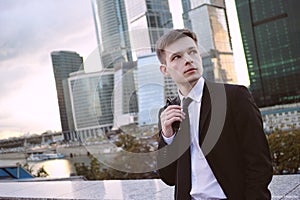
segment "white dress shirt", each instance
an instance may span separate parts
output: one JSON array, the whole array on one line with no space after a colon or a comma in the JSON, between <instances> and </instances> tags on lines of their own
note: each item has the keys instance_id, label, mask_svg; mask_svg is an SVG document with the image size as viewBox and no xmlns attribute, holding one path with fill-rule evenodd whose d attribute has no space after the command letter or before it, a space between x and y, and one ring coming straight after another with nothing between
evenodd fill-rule
<instances>
[{"instance_id":1,"label":"white dress shirt","mask_svg":"<svg viewBox=\"0 0 300 200\"><path fill-rule=\"evenodd\" d=\"M192 185L191 189L190 194L193 200L212 200L223 199L227 198L215 177L207 161L200 148L199 143L199 127L200 113L201 103L204 85L204 79L201 77L193 88L187 96L193 99L188 108L190 121L191 147L190 145L191 159L191 177ZM163 137L163 138L167 144L171 144L175 135L169 138ZM184 96L178 91L181 102Z\"/></svg>"}]
</instances>

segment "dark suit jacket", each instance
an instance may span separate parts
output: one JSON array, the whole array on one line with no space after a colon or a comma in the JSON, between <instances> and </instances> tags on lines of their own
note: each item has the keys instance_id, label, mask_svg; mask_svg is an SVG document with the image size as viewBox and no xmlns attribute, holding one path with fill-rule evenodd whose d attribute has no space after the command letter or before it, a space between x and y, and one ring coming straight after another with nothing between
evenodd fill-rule
<instances>
[{"instance_id":1,"label":"dark suit jacket","mask_svg":"<svg viewBox=\"0 0 300 200\"><path fill-rule=\"evenodd\" d=\"M268 144L263 129L262 119L259 111L246 87L242 86L225 84L214 83L206 81L204 87L200 114L199 131L199 138L200 146L216 178L228 199L235 200L255 200L260 199L264 200L271 199L271 195L268 186L272 178L272 168ZM175 186L175 200L185 200L190 199L191 181L191 169L190 150L188 149L180 158L165 167L158 170L161 179L167 184L171 186ZM220 106L226 107L222 128L218 130L211 131L212 127L220 126L222 119L213 119L211 116L218 118L215 112L222 108ZM215 144L211 150L203 149L203 142L205 137L210 138L218 138ZM168 148L164 148L164 150L158 154L158 166L166 160L170 154ZM167 147L162 138L160 134L159 148ZM227 95L222 100L222 92ZM160 119L159 121L159 130L161 131ZM161 113L163 109L158 112Z\"/></svg>"}]
</instances>

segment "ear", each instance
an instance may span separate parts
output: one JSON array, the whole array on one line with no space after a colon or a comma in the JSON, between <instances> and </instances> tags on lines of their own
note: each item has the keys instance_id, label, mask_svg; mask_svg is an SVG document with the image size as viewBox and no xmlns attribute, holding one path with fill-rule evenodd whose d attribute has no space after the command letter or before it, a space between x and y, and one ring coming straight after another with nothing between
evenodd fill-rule
<instances>
[{"instance_id":1,"label":"ear","mask_svg":"<svg viewBox=\"0 0 300 200\"><path fill-rule=\"evenodd\" d=\"M170 76L167 70L167 66L165 64L161 64L160 67L160 71L161 71L163 75L168 76Z\"/></svg>"}]
</instances>

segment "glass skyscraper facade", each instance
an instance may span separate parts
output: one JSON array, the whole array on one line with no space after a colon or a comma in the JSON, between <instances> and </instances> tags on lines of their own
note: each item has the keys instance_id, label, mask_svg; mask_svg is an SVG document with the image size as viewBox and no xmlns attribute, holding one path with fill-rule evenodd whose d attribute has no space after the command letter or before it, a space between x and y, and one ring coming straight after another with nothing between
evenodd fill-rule
<instances>
[{"instance_id":1,"label":"glass skyscraper facade","mask_svg":"<svg viewBox=\"0 0 300 200\"><path fill-rule=\"evenodd\" d=\"M98 87L99 93L99 103L101 110L99 110L101 114L97 115L100 125L109 124L110 130L113 126L114 100L113 90L114 88L114 67L121 63L128 62L132 61L132 54L129 36L128 27L127 15L125 5L125 0L92 0L92 5L96 29L96 33L102 66L100 72L106 74L108 69L111 70L110 75L103 76L99 77L99 83Z\"/></svg>"},{"instance_id":2,"label":"glass skyscraper facade","mask_svg":"<svg viewBox=\"0 0 300 200\"><path fill-rule=\"evenodd\" d=\"M246 59L250 81L250 89L258 106L261 107L298 102L300 101L300 82L299 80L300 74L300 14L299 10L300 6L300 0L236 0L236 4Z\"/></svg>"},{"instance_id":3,"label":"glass skyscraper facade","mask_svg":"<svg viewBox=\"0 0 300 200\"><path fill-rule=\"evenodd\" d=\"M127 14L129 26L130 39L133 51L137 57L149 54L155 51L155 44L159 37L163 35L169 29L173 28L172 17L169 8L168 0L125 0Z\"/></svg>"},{"instance_id":4,"label":"glass skyscraper facade","mask_svg":"<svg viewBox=\"0 0 300 200\"><path fill-rule=\"evenodd\" d=\"M116 81L109 84L114 88L114 98L112 99L114 102L115 123L114 127L120 125L126 125L126 119L128 124L133 120L127 120L138 112L140 107L140 97L143 98L145 95L139 96L141 92L133 86L141 84L139 82L140 80L142 85L146 80L138 79L137 70L131 71L132 64L136 65L139 61L139 57L149 55L153 56L155 49L155 44L159 37L173 27L172 18L169 8L168 0L92 0L92 5L94 13L94 18L96 26L97 37L102 64L102 69L111 68L115 68L114 76ZM148 68L155 71L148 71L144 76L151 78L153 74L159 73L159 65L154 68ZM159 82L161 86L173 84L171 80L161 79L166 82ZM161 91L162 99L164 99L164 95L173 93L169 89L166 93L163 89ZM133 121L136 122L136 116L134 116ZM147 107L147 103L142 105ZM154 93L157 94L157 89Z\"/></svg>"},{"instance_id":5,"label":"glass skyscraper facade","mask_svg":"<svg viewBox=\"0 0 300 200\"><path fill-rule=\"evenodd\" d=\"M136 79L137 63L136 61L132 62L125 62L116 64L114 68L114 89L113 93L114 101L114 128L118 128L124 125L135 123L138 111L137 92Z\"/></svg>"},{"instance_id":6,"label":"glass skyscraper facade","mask_svg":"<svg viewBox=\"0 0 300 200\"><path fill-rule=\"evenodd\" d=\"M70 94L72 101L73 114L75 127L76 131L99 128L103 128L103 131L108 131L112 128L113 120L113 100L112 102L113 85L111 84L114 80L113 69L105 71L85 74L83 71L75 73L68 79L69 83L69 88Z\"/></svg>"},{"instance_id":7,"label":"glass skyscraper facade","mask_svg":"<svg viewBox=\"0 0 300 200\"><path fill-rule=\"evenodd\" d=\"M224 0L182 0L184 26L194 31L198 37L199 49L202 55L203 61L204 74L207 79L219 82L232 83L237 83L237 79L234 66L233 55L227 18L226 13L226 9Z\"/></svg>"},{"instance_id":8,"label":"glass skyscraper facade","mask_svg":"<svg viewBox=\"0 0 300 200\"><path fill-rule=\"evenodd\" d=\"M128 29L127 17L125 7L124 0L92 0L92 4L95 23L96 28L96 32L98 43L101 59L103 69L108 68L113 68L114 64L119 62L128 61L132 61L131 50L129 38Z\"/></svg>"},{"instance_id":9,"label":"glass skyscraper facade","mask_svg":"<svg viewBox=\"0 0 300 200\"><path fill-rule=\"evenodd\" d=\"M138 69L137 68L138 91L139 116L138 123L140 125L144 125L157 124L158 120L158 113L159 109L165 104L164 97L164 78L162 74L159 69L159 62L155 54L139 57L137 65Z\"/></svg>"},{"instance_id":10,"label":"glass skyscraper facade","mask_svg":"<svg viewBox=\"0 0 300 200\"><path fill-rule=\"evenodd\" d=\"M72 111L70 105L70 100L67 91L67 85L65 82L69 76L70 73L77 71L81 68L83 68L82 63L83 65L83 59L78 53L70 51L55 51L51 52L51 56L56 86L58 102L60 115L61 124L63 133L68 135L68 132L74 130L72 115ZM69 137L65 134L65 139Z\"/></svg>"},{"instance_id":11,"label":"glass skyscraper facade","mask_svg":"<svg viewBox=\"0 0 300 200\"><path fill-rule=\"evenodd\" d=\"M155 53L153 53L148 55L139 57L137 63L137 81L138 85L137 89L138 95L137 94L138 100L138 113L139 111L138 119L138 123L141 127L141 125L152 125L158 123L158 113L160 108L165 105L167 97L174 97L177 93L177 88L175 84L169 77L165 77L160 71L160 63Z\"/></svg>"}]
</instances>

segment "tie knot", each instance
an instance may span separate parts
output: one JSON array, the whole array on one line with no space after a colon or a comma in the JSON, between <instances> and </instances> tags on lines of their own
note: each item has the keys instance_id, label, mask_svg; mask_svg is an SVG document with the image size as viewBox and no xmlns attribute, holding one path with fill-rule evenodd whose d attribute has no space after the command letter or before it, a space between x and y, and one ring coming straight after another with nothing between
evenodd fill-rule
<instances>
[{"instance_id":1,"label":"tie knot","mask_svg":"<svg viewBox=\"0 0 300 200\"><path fill-rule=\"evenodd\" d=\"M183 100L183 109L187 109L189 105L193 100L192 98L188 97L184 97Z\"/></svg>"}]
</instances>

